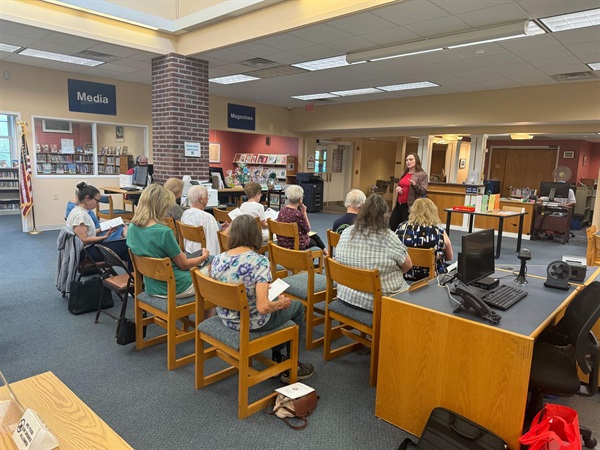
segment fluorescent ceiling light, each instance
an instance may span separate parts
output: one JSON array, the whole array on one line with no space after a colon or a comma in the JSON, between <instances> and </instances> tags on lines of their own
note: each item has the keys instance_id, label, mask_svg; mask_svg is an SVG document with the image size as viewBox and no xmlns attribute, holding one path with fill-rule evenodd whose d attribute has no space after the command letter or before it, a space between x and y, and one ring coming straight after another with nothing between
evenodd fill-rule
<instances>
[{"instance_id":1,"label":"fluorescent ceiling light","mask_svg":"<svg viewBox=\"0 0 600 450\"><path fill-rule=\"evenodd\" d=\"M95 60L50 52L28 48L26 48L18 52L19 55L29 56L44 59L55 61L75 64L87 66L91 67L95 67L105 63L104 61Z\"/></svg>"},{"instance_id":2,"label":"fluorescent ceiling light","mask_svg":"<svg viewBox=\"0 0 600 450\"><path fill-rule=\"evenodd\" d=\"M394 91L407 90L424 88L433 87L439 87L439 85L428 81L418 82L393 85L378 87L376 88L385 91Z\"/></svg>"},{"instance_id":3,"label":"fluorescent ceiling light","mask_svg":"<svg viewBox=\"0 0 600 450\"><path fill-rule=\"evenodd\" d=\"M591 69L596 71L599 70L600 70L600 62L597 62L593 63L589 63L587 64Z\"/></svg>"},{"instance_id":4,"label":"fluorescent ceiling light","mask_svg":"<svg viewBox=\"0 0 600 450\"><path fill-rule=\"evenodd\" d=\"M529 140L533 138L533 135L525 133L512 133L514 134L510 134L511 139L514 140Z\"/></svg>"},{"instance_id":5,"label":"fluorescent ceiling light","mask_svg":"<svg viewBox=\"0 0 600 450\"><path fill-rule=\"evenodd\" d=\"M527 20L520 21L492 27L477 29L465 32L448 35L439 36L421 40L357 52L353 52L346 55L346 59L348 63L352 63L365 60L370 61L392 56L398 56L442 48L480 41L510 37L511 36L524 35L529 21Z\"/></svg>"},{"instance_id":6,"label":"fluorescent ceiling light","mask_svg":"<svg viewBox=\"0 0 600 450\"><path fill-rule=\"evenodd\" d=\"M542 28L537 24L537 23L533 21L529 21L526 31L526 35L528 36L532 36L537 35L544 34L547 32Z\"/></svg>"},{"instance_id":7,"label":"fluorescent ceiling light","mask_svg":"<svg viewBox=\"0 0 600 450\"><path fill-rule=\"evenodd\" d=\"M348 96L361 95L377 93L381 93L382 91L378 89L374 88L362 88L360 89L349 90L339 91L332 91L331 93L338 96Z\"/></svg>"},{"instance_id":8,"label":"fluorescent ceiling light","mask_svg":"<svg viewBox=\"0 0 600 450\"><path fill-rule=\"evenodd\" d=\"M556 32L566 30L600 25L600 8L595 9L562 15L561 15L540 19L541 22L549 29L553 32Z\"/></svg>"},{"instance_id":9,"label":"fluorescent ceiling light","mask_svg":"<svg viewBox=\"0 0 600 450\"><path fill-rule=\"evenodd\" d=\"M346 61L346 55L340 56L316 60L299 63L295 64L291 64L291 66L311 71L315 71L345 66L352 65ZM352 64L359 64L367 61L359 61Z\"/></svg>"},{"instance_id":10,"label":"fluorescent ceiling light","mask_svg":"<svg viewBox=\"0 0 600 450\"><path fill-rule=\"evenodd\" d=\"M384 60L402 57L411 56L428 53L445 50L443 49L445 48L437 48L433 49L420 51L417 51L410 53L401 54L383 57L379 58L371 59L370 61L374 62Z\"/></svg>"},{"instance_id":11,"label":"fluorescent ceiling light","mask_svg":"<svg viewBox=\"0 0 600 450\"><path fill-rule=\"evenodd\" d=\"M21 48L21 46L17 46L10 44L0 43L0 51L9 52L14 52L19 49Z\"/></svg>"},{"instance_id":12,"label":"fluorescent ceiling light","mask_svg":"<svg viewBox=\"0 0 600 450\"><path fill-rule=\"evenodd\" d=\"M209 79L209 82L212 82L220 84L232 84L239 83L256 80L259 80L260 78L250 76L241 74L236 74L238 75L233 75Z\"/></svg>"},{"instance_id":13,"label":"fluorescent ceiling light","mask_svg":"<svg viewBox=\"0 0 600 450\"><path fill-rule=\"evenodd\" d=\"M314 100L332 98L337 97L339 96L329 93L320 93L316 94L302 95L297 96L293 96L290 98L293 98L301 100Z\"/></svg>"}]
</instances>

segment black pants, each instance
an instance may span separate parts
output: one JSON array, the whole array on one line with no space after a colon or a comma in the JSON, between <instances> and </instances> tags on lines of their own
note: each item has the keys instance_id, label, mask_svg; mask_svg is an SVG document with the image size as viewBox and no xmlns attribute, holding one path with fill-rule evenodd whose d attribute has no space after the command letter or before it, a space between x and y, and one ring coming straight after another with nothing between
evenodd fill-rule
<instances>
[{"instance_id":1,"label":"black pants","mask_svg":"<svg viewBox=\"0 0 600 450\"><path fill-rule=\"evenodd\" d=\"M409 212L408 203L397 203L392 212L389 221L389 228L395 233L400 223L402 223L408 220Z\"/></svg>"},{"instance_id":2,"label":"black pants","mask_svg":"<svg viewBox=\"0 0 600 450\"><path fill-rule=\"evenodd\" d=\"M320 237L316 234L314 235L309 237L309 244L307 248L315 247L315 246L320 248L322 250L326 248L325 244L323 242Z\"/></svg>"}]
</instances>

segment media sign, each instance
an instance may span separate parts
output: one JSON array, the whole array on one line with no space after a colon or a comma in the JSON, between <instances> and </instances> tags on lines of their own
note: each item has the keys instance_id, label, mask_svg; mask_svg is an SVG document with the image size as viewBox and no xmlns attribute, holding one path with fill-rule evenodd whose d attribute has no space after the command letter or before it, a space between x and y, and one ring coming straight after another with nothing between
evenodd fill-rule
<instances>
[{"instance_id":1,"label":"media sign","mask_svg":"<svg viewBox=\"0 0 600 450\"><path fill-rule=\"evenodd\" d=\"M249 130L255 130L255 121L256 115L254 107L232 104L228 104L228 108L227 112L228 116L228 127L231 128Z\"/></svg>"},{"instance_id":2,"label":"media sign","mask_svg":"<svg viewBox=\"0 0 600 450\"><path fill-rule=\"evenodd\" d=\"M68 79L69 111L76 112L111 115L116 115L116 87L112 85L83 81L81 80Z\"/></svg>"}]
</instances>

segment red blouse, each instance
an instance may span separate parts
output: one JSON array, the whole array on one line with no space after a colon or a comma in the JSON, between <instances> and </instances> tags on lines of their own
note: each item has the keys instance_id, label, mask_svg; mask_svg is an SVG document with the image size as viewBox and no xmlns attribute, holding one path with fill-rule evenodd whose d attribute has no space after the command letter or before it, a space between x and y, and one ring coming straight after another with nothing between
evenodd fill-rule
<instances>
[{"instance_id":1,"label":"red blouse","mask_svg":"<svg viewBox=\"0 0 600 450\"><path fill-rule=\"evenodd\" d=\"M399 204L406 203L408 203L408 199L409 191L411 185L410 181L412 178L412 173L408 172L399 180L399 181L398 185L403 189L403 193L398 195L398 200L397 200Z\"/></svg>"}]
</instances>

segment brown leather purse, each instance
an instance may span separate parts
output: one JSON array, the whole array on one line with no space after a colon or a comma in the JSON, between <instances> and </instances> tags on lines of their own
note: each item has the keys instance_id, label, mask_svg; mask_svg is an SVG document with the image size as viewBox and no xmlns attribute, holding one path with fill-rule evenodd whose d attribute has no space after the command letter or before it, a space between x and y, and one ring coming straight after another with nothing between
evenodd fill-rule
<instances>
[{"instance_id":1,"label":"brown leather purse","mask_svg":"<svg viewBox=\"0 0 600 450\"><path fill-rule=\"evenodd\" d=\"M316 391L313 391L306 395L295 399L291 399L279 393L275 399L275 404L273 410L267 414L275 415L284 421L287 425L296 430L300 430L305 429L308 423L307 418L317 407L319 397ZM299 425L294 425L288 421L291 418L299 418L303 423Z\"/></svg>"}]
</instances>

